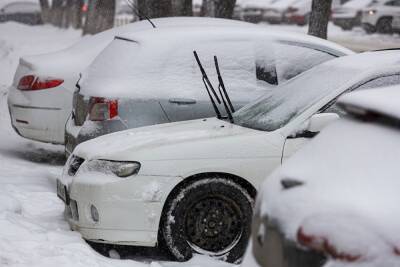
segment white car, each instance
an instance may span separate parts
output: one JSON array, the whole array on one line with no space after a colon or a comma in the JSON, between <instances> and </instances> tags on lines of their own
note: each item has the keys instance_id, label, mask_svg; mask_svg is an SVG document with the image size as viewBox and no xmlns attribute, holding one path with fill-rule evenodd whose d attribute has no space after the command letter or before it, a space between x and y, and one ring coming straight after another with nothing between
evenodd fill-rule
<instances>
[{"instance_id":1,"label":"white car","mask_svg":"<svg viewBox=\"0 0 400 267\"><path fill-rule=\"evenodd\" d=\"M291 6L298 4L304 1L305 0L279 0L274 3L264 12L263 16L263 20L268 22L272 24L278 24L284 22L285 15Z\"/></svg>"},{"instance_id":2,"label":"white car","mask_svg":"<svg viewBox=\"0 0 400 267\"><path fill-rule=\"evenodd\" d=\"M362 21L362 25L365 31L369 33L375 33L373 32L384 33L392 33L393 30L392 25L394 16L398 16L400 13L400 0L374 0L372 4L367 8L363 9Z\"/></svg>"},{"instance_id":3,"label":"white car","mask_svg":"<svg viewBox=\"0 0 400 267\"><path fill-rule=\"evenodd\" d=\"M361 22L363 14L363 10L372 4L374 0L352 0L339 7L333 9L331 21L332 20L334 24L340 27L344 30L350 30L357 26L361 26Z\"/></svg>"},{"instance_id":4,"label":"white car","mask_svg":"<svg viewBox=\"0 0 400 267\"><path fill-rule=\"evenodd\" d=\"M63 51L42 55L21 57L13 82L9 89L8 102L13 129L23 137L39 141L58 144L64 144L65 125L72 110L72 99L76 84L79 79L79 75L113 39L117 35L125 33L131 33L143 30L152 30L151 24L146 21L141 21L103 32L91 37L86 37L79 43ZM153 20L156 26L164 28L173 27L188 27L205 25L214 26L243 26L256 27L242 22L229 20L206 18L162 18Z\"/></svg>"},{"instance_id":5,"label":"white car","mask_svg":"<svg viewBox=\"0 0 400 267\"><path fill-rule=\"evenodd\" d=\"M319 136L290 159L278 170L266 180L258 197L253 224L252 238L242 267L297 267L301 266L314 267L393 267L400 266L400 221L398 204L400 200L399 190L400 186L398 158L400 158L400 86L372 89L349 94L341 98L338 105L348 113L347 117L326 128Z\"/></svg>"},{"instance_id":6,"label":"white car","mask_svg":"<svg viewBox=\"0 0 400 267\"><path fill-rule=\"evenodd\" d=\"M84 239L99 243L154 247L165 245L178 260L188 260L195 252L234 262L241 258L248 241L253 201L259 186L265 177L327 125L338 119L340 112L336 107L335 100L348 91L361 90L382 85L400 84L400 53L396 51L385 51L360 54L334 59L316 67L283 84L266 96L234 113L232 120L212 118L152 126L124 131L103 136L83 143L77 147L66 163L62 178L56 182L58 195L65 203L65 216L73 230L79 231Z\"/></svg>"}]
</instances>

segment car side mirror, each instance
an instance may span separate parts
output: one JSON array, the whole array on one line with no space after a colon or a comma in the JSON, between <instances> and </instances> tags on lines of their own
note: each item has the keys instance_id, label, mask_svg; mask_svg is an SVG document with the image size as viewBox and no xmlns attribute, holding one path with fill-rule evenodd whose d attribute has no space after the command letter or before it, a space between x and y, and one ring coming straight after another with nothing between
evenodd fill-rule
<instances>
[{"instance_id":1,"label":"car side mirror","mask_svg":"<svg viewBox=\"0 0 400 267\"><path fill-rule=\"evenodd\" d=\"M294 135L291 136L291 138L311 138L315 136L327 126L332 123L338 120L340 117L338 114L334 113L320 113L314 115L305 123L305 127L300 131Z\"/></svg>"}]
</instances>

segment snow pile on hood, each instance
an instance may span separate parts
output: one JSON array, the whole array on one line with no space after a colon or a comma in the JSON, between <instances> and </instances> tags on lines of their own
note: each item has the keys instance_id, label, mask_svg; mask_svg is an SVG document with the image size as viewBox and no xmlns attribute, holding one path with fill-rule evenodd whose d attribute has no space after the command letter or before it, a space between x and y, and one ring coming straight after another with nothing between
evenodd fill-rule
<instances>
[{"instance_id":1,"label":"snow pile on hood","mask_svg":"<svg viewBox=\"0 0 400 267\"><path fill-rule=\"evenodd\" d=\"M310 143L290 159L264 183L261 204L261 213L277 219L287 237L292 240L296 240L301 227L308 236L313 236L325 241L338 255L355 257L362 262L370 262L379 259L385 260L396 257L396 265L375 265L379 266L399 266L400 258L397 254L400 246L400 209L398 204L400 200L398 189L400 185L398 160L400 156L400 130L372 123L368 123L351 120L341 120L326 129ZM304 185L284 191L280 182L284 179L294 179L300 181Z\"/></svg>"}]
</instances>

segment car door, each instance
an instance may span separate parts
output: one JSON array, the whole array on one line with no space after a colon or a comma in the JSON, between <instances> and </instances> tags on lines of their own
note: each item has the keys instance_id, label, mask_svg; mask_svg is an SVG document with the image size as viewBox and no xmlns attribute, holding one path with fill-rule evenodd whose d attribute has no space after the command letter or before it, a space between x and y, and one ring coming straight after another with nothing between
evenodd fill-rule
<instances>
[{"instance_id":1,"label":"car door","mask_svg":"<svg viewBox=\"0 0 400 267\"><path fill-rule=\"evenodd\" d=\"M286 138L282 155L282 162L284 161L296 152L301 148L313 138L319 134L319 132L309 132L300 130L300 131L291 135ZM353 88L349 89L349 91L365 90L380 87L384 87L396 85L400 85L400 74L392 74L374 78ZM322 114L336 114L340 116L346 115L345 112L336 105L336 98L335 100L326 105L320 112Z\"/></svg>"}]
</instances>

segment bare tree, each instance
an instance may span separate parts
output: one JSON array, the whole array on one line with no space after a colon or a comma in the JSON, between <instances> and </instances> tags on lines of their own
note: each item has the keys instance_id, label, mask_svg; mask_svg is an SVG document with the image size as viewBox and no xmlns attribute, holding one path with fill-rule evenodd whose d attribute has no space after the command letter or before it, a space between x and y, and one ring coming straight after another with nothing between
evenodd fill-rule
<instances>
[{"instance_id":1,"label":"bare tree","mask_svg":"<svg viewBox=\"0 0 400 267\"><path fill-rule=\"evenodd\" d=\"M236 0L203 0L203 12L205 16L221 18L232 18L234 9L235 8Z\"/></svg>"},{"instance_id":2,"label":"bare tree","mask_svg":"<svg viewBox=\"0 0 400 267\"><path fill-rule=\"evenodd\" d=\"M42 20L44 23L48 23L50 19L49 16L50 6L48 0L40 0L41 12Z\"/></svg>"},{"instance_id":3,"label":"bare tree","mask_svg":"<svg viewBox=\"0 0 400 267\"><path fill-rule=\"evenodd\" d=\"M172 10L173 16L193 16L193 1L191 0L172 0L173 8L173 12Z\"/></svg>"},{"instance_id":4,"label":"bare tree","mask_svg":"<svg viewBox=\"0 0 400 267\"><path fill-rule=\"evenodd\" d=\"M167 17L172 16L172 1L170 0L138 0L138 8L141 15L145 15L150 18L152 18Z\"/></svg>"},{"instance_id":5,"label":"bare tree","mask_svg":"<svg viewBox=\"0 0 400 267\"><path fill-rule=\"evenodd\" d=\"M112 28L114 26L114 22L116 5L115 0L89 0L89 8L87 17L83 33L86 34L95 34L102 31Z\"/></svg>"},{"instance_id":6,"label":"bare tree","mask_svg":"<svg viewBox=\"0 0 400 267\"><path fill-rule=\"evenodd\" d=\"M328 25L330 17L331 12L332 0L313 0L312 3L312 10L310 18L308 34L325 39L327 39Z\"/></svg>"},{"instance_id":7,"label":"bare tree","mask_svg":"<svg viewBox=\"0 0 400 267\"><path fill-rule=\"evenodd\" d=\"M51 5L48 0L39 0L41 5L42 13L42 19L44 23L50 23L56 26L66 28L72 26L77 29L82 27L82 7L85 0L53 0Z\"/></svg>"},{"instance_id":8,"label":"bare tree","mask_svg":"<svg viewBox=\"0 0 400 267\"><path fill-rule=\"evenodd\" d=\"M73 28L78 29L82 28L82 24L83 16L82 8L84 4L84 0L72 0L72 5L70 8L70 24Z\"/></svg>"}]
</instances>

